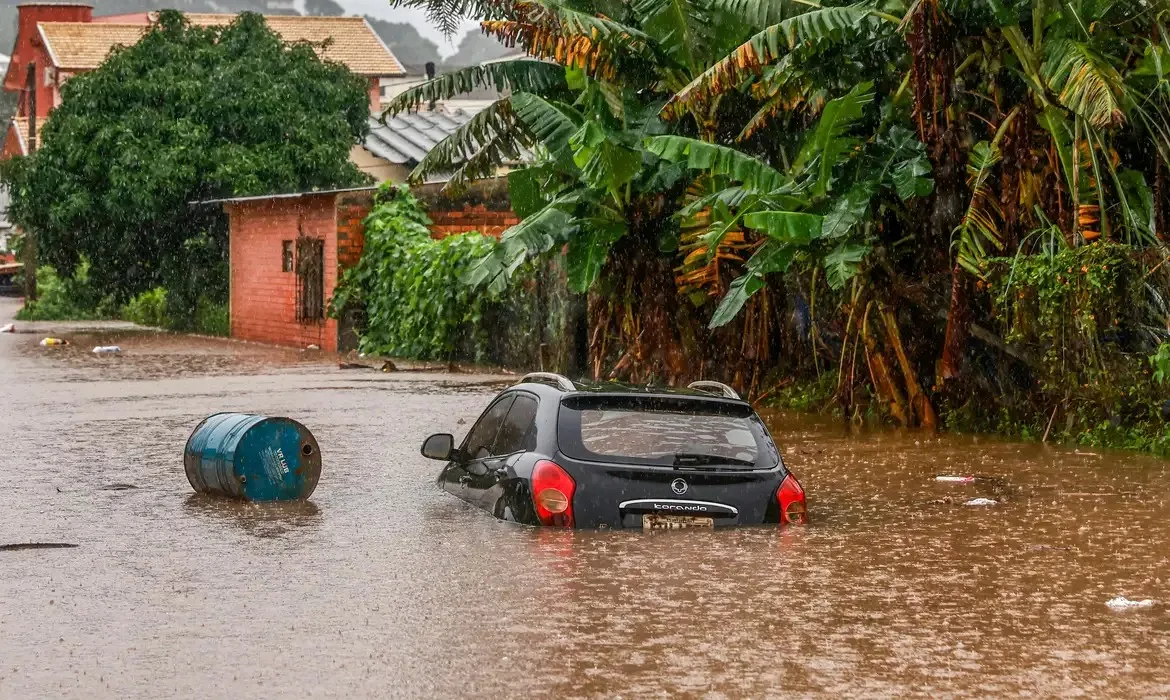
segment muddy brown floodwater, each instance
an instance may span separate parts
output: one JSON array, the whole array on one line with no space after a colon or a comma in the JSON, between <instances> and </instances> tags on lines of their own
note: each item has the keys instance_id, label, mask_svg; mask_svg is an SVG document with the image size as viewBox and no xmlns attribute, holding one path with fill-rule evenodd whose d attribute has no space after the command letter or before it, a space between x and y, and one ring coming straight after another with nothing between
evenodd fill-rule
<instances>
[{"instance_id":1,"label":"muddy brown floodwater","mask_svg":"<svg viewBox=\"0 0 1170 700\"><path fill-rule=\"evenodd\" d=\"M1170 483L1162 461L1124 454L1089 453L964 437L885 433L847 434L832 423L776 414L767 417L776 438L809 494L812 526L797 530L753 529L712 532L556 532L499 523L436 489L437 465L420 458L417 447L428 432L465 429L492 396L488 377L346 371L305 353L156 334L74 328L74 347L40 348L40 332L0 336L0 543L76 543L77 548L0 550L0 698L712 697L1084 695L1122 697L1170 695ZM222 409L291 415L314 430L325 457L325 473L310 504L264 508L194 497L181 469L183 443L200 418ZM1104 604L1116 596L1161 601L1153 607L1117 612ZM934 475L971 473L991 477L971 485L936 483ZM88 345L121 342L121 357L92 356ZM998 506L962 506L976 496L1001 501Z\"/></svg>"}]
</instances>

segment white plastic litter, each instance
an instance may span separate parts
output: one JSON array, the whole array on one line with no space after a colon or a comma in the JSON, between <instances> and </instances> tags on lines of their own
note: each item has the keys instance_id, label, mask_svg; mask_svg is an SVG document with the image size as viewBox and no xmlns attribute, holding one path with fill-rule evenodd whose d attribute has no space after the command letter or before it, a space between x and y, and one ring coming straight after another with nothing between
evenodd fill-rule
<instances>
[{"instance_id":1,"label":"white plastic litter","mask_svg":"<svg viewBox=\"0 0 1170 700\"><path fill-rule=\"evenodd\" d=\"M969 500L963 505L972 506L991 506L998 505L998 501L991 499L979 497Z\"/></svg>"},{"instance_id":2,"label":"white plastic litter","mask_svg":"<svg viewBox=\"0 0 1170 700\"><path fill-rule=\"evenodd\" d=\"M92 352L96 354L101 354L120 353L121 351L120 346L96 346Z\"/></svg>"},{"instance_id":3,"label":"white plastic litter","mask_svg":"<svg viewBox=\"0 0 1170 700\"><path fill-rule=\"evenodd\" d=\"M1106 605L1110 608L1116 610L1123 610L1127 609L1152 607L1157 602L1151 599L1135 600L1128 599L1123 596L1118 596L1106 602Z\"/></svg>"},{"instance_id":4,"label":"white plastic litter","mask_svg":"<svg viewBox=\"0 0 1170 700\"><path fill-rule=\"evenodd\" d=\"M940 475L935 477L935 480L941 482L954 483L969 484L975 482L975 477L971 476L962 476Z\"/></svg>"},{"instance_id":5,"label":"white plastic litter","mask_svg":"<svg viewBox=\"0 0 1170 700\"><path fill-rule=\"evenodd\" d=\"M315 344L311 344L306 347L307 352L308 351L318 351L321 349L319 345Z\"/></svg>"},{"instance_id":6,"label":"white plastic litter","mask_svg":"<svg viewBox=\"0 0 1170 700\"><path fill-rule=\"evenodd\" d=\"M9 323L0 328L0 333L15 333L15 324Z\"/></svg>"}]
</instances>

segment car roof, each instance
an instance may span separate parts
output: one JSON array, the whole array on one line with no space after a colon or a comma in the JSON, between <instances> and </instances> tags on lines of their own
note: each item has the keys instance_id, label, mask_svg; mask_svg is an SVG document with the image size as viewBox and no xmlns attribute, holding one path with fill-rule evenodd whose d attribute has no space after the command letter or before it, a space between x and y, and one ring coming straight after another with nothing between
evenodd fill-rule
<instances>
[{"instance_id":1,"label":"car roof","mask_svg":"<svg viewBox=\"0 0 1170 700\"><path fill-rule=\"evenodd\" d=\"M726 387L726 393L715 394L711 391L687 387L668 387L639 385L614 381L572 381L562 376L548 373L532 373L524 377L515 385L508 389L534 388L541 387L536 391L541 394L549 393L567 396L584 394L598 397L609 396L615 397L626 396L675 397L696 399L715 402L743 404L748 403Z\"/></svg>"}]
</instances>

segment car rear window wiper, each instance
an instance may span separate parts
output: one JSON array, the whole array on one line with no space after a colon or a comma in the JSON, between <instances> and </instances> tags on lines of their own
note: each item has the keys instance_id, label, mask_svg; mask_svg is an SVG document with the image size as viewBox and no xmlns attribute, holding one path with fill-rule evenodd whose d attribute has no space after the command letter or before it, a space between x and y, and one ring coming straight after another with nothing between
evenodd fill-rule
<instances>
[{"instance_id":1,"label":"car rear window wiper","mask_svg":"<svg viewBox=\"0 0 1170 700\"><path fill-rule=\"evenodd\" d=\"M756 462L746 460L711 454L691 453L676 453L674 456L673 466L678 467L686 467L712 465L720 465L754 467Z\"/></svg>"}]
</instances>

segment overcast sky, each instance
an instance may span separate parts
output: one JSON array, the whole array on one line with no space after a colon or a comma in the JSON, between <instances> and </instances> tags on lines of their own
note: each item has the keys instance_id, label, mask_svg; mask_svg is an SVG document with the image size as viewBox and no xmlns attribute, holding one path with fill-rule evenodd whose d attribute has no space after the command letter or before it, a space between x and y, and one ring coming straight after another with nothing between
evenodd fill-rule
<instances>
[{"instance_id":1,"label":"overcast sky","mask_svg":"<svg viewBox=\"0 0 1170 700\"><path fill-rule=\"evenodd\" d=\"M359 14L366 14L394 22L409 23L415 26L423 36L429 38L437 43L444 57L455 52L455 46L445 40L441 33L427 21L424 12L420 10L391 8L389 0L335 0L350 13ZM478 26L476 22L465 22L467 28L474 28ZM467 31L463 29L456 38L456 41Z\"/></svg>"}]
</instances>

